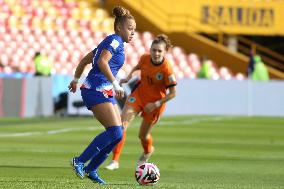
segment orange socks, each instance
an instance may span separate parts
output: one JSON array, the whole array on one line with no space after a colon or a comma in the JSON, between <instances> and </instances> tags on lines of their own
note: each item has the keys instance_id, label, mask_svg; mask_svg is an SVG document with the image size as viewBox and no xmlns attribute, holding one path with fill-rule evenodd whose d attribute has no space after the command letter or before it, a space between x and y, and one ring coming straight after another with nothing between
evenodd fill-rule
<instances>
[{"instance_id":1,"label":"orange socks","mask_svg":"<svg viewBox=\"0 0 284 189\"><path fill-rule=\"evenodd\" d=\"M144 154L147 154L151 152L152 151L153 139L151 135L150 136L149 138L145 140L141 140L141 144L142 144L144 150Z\"/></svg>"},{"instance_id":2,"label":"orange socks","mask_svg":"<svg viewBox=\"0 0 284 189\"><path fill-rule=\"evenodd\" d=\"M119 161L120 155L126 139L126 132L124 129L123 136L123 137L121 141L117 144L113 150L113 160L118 161Z\"/></svg>"},{"instance_id":3,"label":"orange socks","mask_svg":"<svg viewBox=\"0 0 284 189\"><path fill-rule=\"evenodd\" d=\"M112 160L119 161L119 160L121 153L123 147L126 139L126 131L123 132L123 137L121 141L117 144L113 150L113 156ZM153 139L151 135L150 135L148 139L144 140L141 140L141 144L142 144L144 150L144 154L147 154L151 152L152 151Z\"/></svg>"}]
</instances>

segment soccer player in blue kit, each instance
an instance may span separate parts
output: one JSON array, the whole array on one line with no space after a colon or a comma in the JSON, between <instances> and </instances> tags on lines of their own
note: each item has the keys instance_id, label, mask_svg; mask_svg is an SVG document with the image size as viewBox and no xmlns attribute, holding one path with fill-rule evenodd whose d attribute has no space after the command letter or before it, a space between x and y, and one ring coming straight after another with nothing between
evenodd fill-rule
<instances>
[{"instance_id":1,"label":"soccer player in blue kit","mask_svg":"<svg viewBox=\"0 0 284 189\"><path fill-rule=\"evenodd\" d=\"M97 170L100 165L105 161L111 151L122 138L123 134L123 129L118 106L114 100L113 89L117 98L123 98L124 94L124 90L119 84L115 77L117 73L124 63L125 59L124 48L124 42L128 43L132 40L136 26L135 20L128 10L120 6L116 6L113 10L113 15L115 16L114 27L115 33L106 37L94 50L90 52L81 60L76 68L74 78L70 83L68 87L71 92L76 92L77 83L87 64L92 63L92 67L80 89L82 98L87 108L93 112L93 114L101 124L105 127L105 131L96 136L93 140L81 154L80 156L72 158L71 163L77 175L82 179L86 176L93 181L100 184L105 184L105 181L98 175ZM87 166L84 164L90 160Z\"/></svg>"}]
</instances>

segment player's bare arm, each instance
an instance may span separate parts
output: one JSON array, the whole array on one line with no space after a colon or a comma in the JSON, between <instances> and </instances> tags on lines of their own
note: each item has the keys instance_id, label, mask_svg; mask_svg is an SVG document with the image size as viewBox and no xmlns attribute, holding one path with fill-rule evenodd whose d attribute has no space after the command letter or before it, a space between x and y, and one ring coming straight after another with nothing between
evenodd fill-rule
<instances>
[{"instance_id":1,"label":"player's bare arm","mask_svg":"<svg viewBox=\"0 0 284 189\"><path fill-rule=\"evenodd\" d=\"M112 54L107 50L102 50L101 54L98 61L98 66L101 71L111 83L112 82L116 79L115 78L112 73L109 66L109 61L112 57Z\"/></svg>"},{"instance_id":2,"label":"player's bare arm","mask_svg":"<svg viewBox=\"0 0 284 189\"><path fill-rule=\"evenodd\" d=\"M76 93L77 85L78 81L82 74L85 68L88 64L92 63L93 55L92 51L90 52L81 60L76 68L74 78L70 83L68 87L70 91L74 93L75 91Z\"/></svg>"},{"instance_id":3,"label":"player's bare arm","mask_svg":"<svg viewBox=\"0 0 284 189\"><path fill-rule=\"evenodd\" d=\"M127 83L132 77L132 75L135 71L140 70L140 66L138 63L137 65L133 67L129 74L125 79L121 79L120 82L120 84Z\"/></svg>"}]
</instances>

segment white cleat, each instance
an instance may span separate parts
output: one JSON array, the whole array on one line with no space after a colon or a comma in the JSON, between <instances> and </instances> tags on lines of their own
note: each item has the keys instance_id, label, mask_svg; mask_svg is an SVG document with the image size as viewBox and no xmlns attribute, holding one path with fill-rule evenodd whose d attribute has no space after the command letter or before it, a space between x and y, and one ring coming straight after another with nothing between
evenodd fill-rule
<instances>
[{"instance_id":1,"label":"white cleat","mask_svg":"<svg viewBox=\"0 0 284 189\"><path fill-rule=\"evenodd\" d=\"M151 152L147 153L149 154L144 154L144 152L143 152L138 160L137 165L141 165L147 162L148 162L148 161L153 153L154 153L154 148L152 145L152 149Z\"/></svg>"},{"instance_id":2,"label":"white cleat","mask_svg":"<svg viewBox=\"0 0 284 189\"><path fill-rule=\"evenodd\" d=\"M106 166L105 169L112 170L118 169L119 168L119 164L118 161L113 160L109 163L110 164Z\"/></svg>"}]
</instances>

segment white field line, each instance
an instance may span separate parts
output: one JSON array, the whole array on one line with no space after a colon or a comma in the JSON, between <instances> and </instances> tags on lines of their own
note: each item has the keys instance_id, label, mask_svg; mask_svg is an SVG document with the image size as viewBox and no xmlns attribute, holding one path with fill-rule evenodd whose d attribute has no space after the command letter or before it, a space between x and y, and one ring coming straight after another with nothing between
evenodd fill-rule
<instances>
[{"instance_id":1,"label":"white field line","mask_svg":"<svg viewBox=\"0 0 284 189\"><path fill-rule=\"evenodd\" d=\"M87 128L69 128L54 130L39 132L40 131L31 132L15 133L4 134L0 134L0 138L13 137L29 136L42 135L55 135L55 134L71 132L78 131L89 130L87 131L94 130L99 130L103 128L89 127Z\"/></svg>"},{"instance_id":2,"label":"white field line","mask_svg":"<svg viewBox=\"0 0 284 189\"><path fill-rule=\"evenodd\" d=\"M69 128L54 130L45 131L39 132L41 131L30 132L12 133L4 134L0 134L0 138L13 137L23 137L27 136L44 135L53 135L63 133L74 132L78 131L91 130L102 130L103 128L104 127L95 126L97 127L78 128ZM201 122L212 121L216 122L224 120L232 119L234 117L212 117L208 118L197 118L188 120L180 121L159 121L158 124L161 125L177 125L175 124L184 125L191 125L201 123ZM137 127L141 125L138 123L135 124L131 124L130 127Z\"/></svg>"},{"instance_id":3,"label":"white field line","mask_svg":"<svg viewBox=\"0 0 284 189\"><path fill-rule=\"evenodd\" d=\"M192 125L200 123L209 121L216 122L222 121L225 120L230 120L236 117L231 117L227 116L229 117L216 117L200 118L196 118L188 120L180 121L176 122L178 121L159 121L158 124L161 125L176 125L178 123L180 125Z\"/></svg>"}]
</instances>

